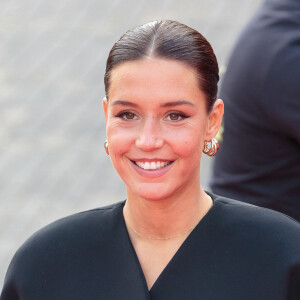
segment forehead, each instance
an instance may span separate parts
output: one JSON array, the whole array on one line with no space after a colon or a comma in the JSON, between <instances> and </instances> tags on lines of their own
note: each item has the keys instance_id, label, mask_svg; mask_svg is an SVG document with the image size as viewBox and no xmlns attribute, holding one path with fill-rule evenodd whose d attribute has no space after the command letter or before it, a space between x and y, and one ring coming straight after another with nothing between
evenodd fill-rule
<instances>
[{"instance_id":1,"label":"forehead","mask_svg":"<svg viewBox=\"0 0 300 300\"><path fill-rule=\"evenodd\" d=\"M192 68L181 62L171 60L154 58L141 59L143 60L125 62L116 67L111 74L111 82L109 92L109 97L112 98L126 99L129 97L137 96L162 99L166 98L170 99L179 98L183 99L199 97L199 93L203 97L203 93L199 88L196 72Z\"/></svg>"}]
</instances>

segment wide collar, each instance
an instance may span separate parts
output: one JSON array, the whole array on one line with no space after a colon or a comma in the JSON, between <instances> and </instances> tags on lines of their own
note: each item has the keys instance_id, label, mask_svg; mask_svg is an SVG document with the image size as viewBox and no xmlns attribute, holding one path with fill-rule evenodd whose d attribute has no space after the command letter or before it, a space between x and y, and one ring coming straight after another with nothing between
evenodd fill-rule
<instances>
[{"instance_id":1,"label":"wide collar","mask_svg":"<svg viewBox=\"0 0 300 300\"><path fill-rule=\"evenodd\" d=\"M185 267L185 263L188 256L190 256L189 249L199 249L198 243L202 240L207 240L207 235L211 234L208 229L211 225L215 208L215 203L213 206L187 238L180 247L171 260L162 272L149 292L146 281L140 264L130 239L123 216L123 208L125 202L120 204L115 211L116 215L115 220L116 224L114 230L117 240L117 247L113 247L118 251L119 266L117 276L120 278L118 288L119 289L124 291L124 295L135 295L134 299L144 300L159 299L160 295L168 290L168 284L172 285L173 277L181 277L180 273L180 269ZM210 196L214 199L214 194ZM206 259L204 255L202 259ZM113 255L114 258L117 255Z\"/></svg>"}]
</instances>

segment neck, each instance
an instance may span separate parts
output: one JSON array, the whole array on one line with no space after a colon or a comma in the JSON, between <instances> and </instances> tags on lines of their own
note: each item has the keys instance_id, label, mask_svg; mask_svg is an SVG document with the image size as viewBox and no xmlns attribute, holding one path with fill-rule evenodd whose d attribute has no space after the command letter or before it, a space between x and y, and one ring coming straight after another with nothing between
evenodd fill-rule
<instances>
[{"instance_id":1,"label":"neck","mask_svg":"<svg viewBox=\"0 0 300 300\"><path fill-rule=\"evenodd\" d=\"M124 207L124 217L128 227L134 231L139 238L161 239L162 240L178 237L185 234L189 234L192 230L205 215L212 205L212 200L203 190L200 186L197 191L193 190L193 192L187 191L171 198L158 200L149 200L136 197L127 191L128 198Z\"/></svg>"}]
</instances>

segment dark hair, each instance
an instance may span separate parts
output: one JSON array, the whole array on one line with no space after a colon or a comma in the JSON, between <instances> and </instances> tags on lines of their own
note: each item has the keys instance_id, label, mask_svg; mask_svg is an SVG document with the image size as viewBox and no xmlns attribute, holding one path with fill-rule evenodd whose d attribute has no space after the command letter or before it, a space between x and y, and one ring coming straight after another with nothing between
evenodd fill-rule
<instances>
[{"instance_id":1,"label":"dark hair","mask_svg":"<svg viewBox=\"0 0 300 300\"><path fill-rule=\"evenodd\" d=\"M210 44L199 32L185 25L175 21L167 20L150 22L128 31L115 43L110 52L107 60L106 69L104 80L106 96L108 97L111 73L116 66L124 62L138 60L148 57L154 57L163 58L180 61L191 67L196 71L200 89L207 95L207 111L211 109L216 99L218 87L217 86L219 78L218 71L219 71L216 57Z\"/></svg>"}]
</instances>

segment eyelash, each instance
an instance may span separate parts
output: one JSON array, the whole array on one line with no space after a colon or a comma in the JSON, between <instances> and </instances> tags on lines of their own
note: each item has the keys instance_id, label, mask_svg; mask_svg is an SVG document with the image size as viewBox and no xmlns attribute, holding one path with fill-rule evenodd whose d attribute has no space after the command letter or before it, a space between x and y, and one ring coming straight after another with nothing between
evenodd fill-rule
<instances>
[{"instance_id":1,"label":"eyelash","mask_svg":"<svg viewBox=\"0 0 300 300\"><path fill-rule=\"evenodd\" d=\"M174 115L180 118L178 120L174 120L170 119L170 121L172 121L177 122L182 120L188 118L188 116L181 112L169 112L166 118L171 117L169 116Z\"/></svg>"},{"instance_id":2,"label":"eyelash","mask_svg":"<svg viewBox=\"0 0 300 300\"><path fill-rule=\"evenodd\" d=\"M135 120L136 116L137 118L136 114L130 111L123 111L116 115L116 117L123 119L123 120L128 121ZM189 117L190 116L188 116L181 112L169 112L165 118L163 119L166 119L173 115L177 116L180 119L175 120L169 119L169 120L174 122L178 122ZM127 119L128 115L132 115L132 118L128 118Z\"/></svg>"},{"instance_id":3,"label":"eyelash","mask_svg":"<svg viewBox=\"0 0 300 300\"><path fill-rule=\"evenodd\" d=\"M135 113L128 111L124 111L120 112L118 115L117 113L117 117L122 119L126 121L133 120L135 119L136 115ZM132 118L127 118L126 115L128 116L130 114L134 117Z\"/></svg>"}]
</instances>

